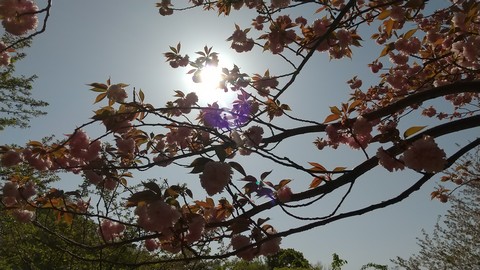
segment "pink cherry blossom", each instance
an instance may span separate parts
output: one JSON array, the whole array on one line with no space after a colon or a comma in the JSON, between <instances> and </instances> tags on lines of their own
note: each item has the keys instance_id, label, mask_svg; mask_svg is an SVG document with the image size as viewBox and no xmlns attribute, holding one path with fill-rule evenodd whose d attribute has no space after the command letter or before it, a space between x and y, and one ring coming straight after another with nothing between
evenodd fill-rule
<instances>
[{"instance_id":1,"label":"pink cherry blossom","mask_svg":"<svg viewBox=\"0 0 480 270\"><path fill-rule=\"evenodd\" d=\"M372 73L378 73L379 70L383 68L383 64L377 60L372 63L368 65L371 69Z\"/></svg>"},{"instance_id":2,"label":"pink cherry blossom","mask_svg":"<svg viewBox=\"0 0 480 270\"><path fill-rule=\"evenodd\" d=\"M172 206L168 204L161 200L156 200L158 201L151 202L147 204L143 204L136 207L135 213L138 217L137 221L138 225L142 227L147 231L157 232L161 232L165 229L172 226L180 217L180 213Z\"/></svg>"},{"instance_id":3,"label":"pink cherry blossom","mask_svg":"<svg viewBox=\"0 0 480 270\"><path fill-rule=\"evenodd\" d=\"M144 243L146 249L151 252L152 251L153 251L159 248L160 244L154 239L146 239Z\"/></svg>"},{"instance_id":4,"label":"pink cherry blossom","mask_svg":"<svg viewBox=\"0 0 480 270\"><path fill-rule=\"evenodd\" d=\"M34 216L34 212L28 210L16 209L12 211L12 216L18 221L22 223L27 223L33 220Z\"/></svg>"},{"instance_id":5,"label":"pink cherry blossom","mask_svg":"<svg viewBox=\"0 0 480 270\"><path fill-rule=\"evenodd\" d=\"M124 101L128 96L122 84L112 84L114 85L110 85L107 89L107 97L111 100L112 100L116 102L124 102Z\"/></svg>"},{"instance_id":6,"label":"pink cherry blossom","mask_svg":"<svg viewBox=\"0 0 480 270\"><path fill-rule=\"evenodd\" d=\"M21 158L20 154L16 151L12 150L9 150L3 154L1 158L1 162L2 166L7 167L9 167L14 166L18 164L22 161Z\"/></svg>"},{"instance_id":7,"label":"pink cherry blossom","mask_svg":"<svg viewBox=\"0 0 480 270\"><path fill-rule=\"evenodd\" d=\"M404 8L400 6L394 5L391 10L390 16L393 20L398 21L404 21L405 19L405 12Z\"/></svg>"},{"instance_id":8,"label":"pink cherry blossom","mask_svg":"<svg viewBox=\"0 0 480 270\"><path fill-rule=\"evenodd\" d=\"M362 80L358 79L355 75L355 77L348 81L347 82L349 85L351 89L357 89L361 87L362 85Z\"/></svg>"},{"instance_id":9,"label":"pink cherry blossom","mask_svg":"<svg viewBox=\"0 0 480 270\"><path fill-rule=\"evenodd\" d=\"M271 7L274 8L283 8L287 7L290 3L292 1L288 0L271 0Z\"/></svg>"},{"instance_id":10,"label":"pink cherry blossom","mask_svg":"<svg viewBox=\"0 0 480 270\"><path fill-rule=\"evenodd\" d=\"M429 116L427 117L432 117L436 115L436 110L433 106L429 106L431 107L425 109L422 111L422 115Z\"/></svg>"},{"instance_id":11,"label":"pink cherry blossom","mask_svg":"<svg viewBox=\"0 0 480 270\"><path fill-rule=\"evenodd\" d=\"M227 163L210 161L205 164L204 172L200 176L200 181L202 186L206 191L208 195L212 196L223 191L223 189L227 186L231 179L232 175L232 167Z\"/></svg>"},{"instance_id":12,"label":"pink cherry blossom","mask_svg":"<svg viewBox=\"0 0 480 270\"><path fill-rule=\"evenodd\" d=\"M380 164L389 171L392 172L398 170L403 170L405 165L401 162L395 159L382 148L384 147L380 147L377 152L376 156L379 160L379 164Z\"/></svg>"},{"instance_id":13,"label":"pink cherry blossom","mask_svg":"<svg viewBox=\"0 0 480 270\"><path fill-rule=\"evenodd\" d=\"M3 17L2 25L4 26L5 30L11 34L19 36L25 34L29 31L34 29L37 27L38 19L35 13L39 9L34 2L29 0L4 0L0 2L0 17Z\"/></svg>"},{"instance_id":14,"label":"pink cherry blossom","mask_svg":"<svg viewBox=\"0 0 480 270\"><path fill-rule=\"evenodd\" d=\"M117 222L105 219L101 223L98 231L99 233L106 242L110 242L114 240L116 238L120 237L125 229L125 225L122 224Z\"/></svg>"},{"instance_id":15,"label":"pink cherry blossom","mask_svg":"<svg viewBox=\"0 0 480 270\"><path fill-rule=\"evenodd\" d=\"M172 3L171 5L171 0L162 0L161 2L156 5L159 7L159 13L163 16L165 16L173 14Z\"/></svg>"},{"instance_id":16,"label":"pink cherry blossom","mask_svg":"<svg viewBox=\"0 0 480 270\"><path fill-rule=\"evenodd\" d=\"M205 224L206 223L204 217L200 215L194 215L189 223L188 231L185 237L185 239L188 243L192 243L199 240L201 237L204 230Z\"/></svg>"},{"instance_id":17,"label":"pink cherry blossom","mask_svg":"<svg viewBox=\"0 0 480 270\"><path fill-rule=\"evenodd\" d=\"M253 147L257 147L261 142L264 131L262 127L258 126L253 126L248 129L248 130L244 132L245 140L245 144L248 146Z\"/></svg>"},{"instance_id":18,"label":"pink cherry blossom","mask_svg":"<svg viewBox=\"0 0 480 270\"><path fill-rule=\"evenodd\" d=\"M17 199L19 196L18 188L18 184L15 182L10 181L5 183L2 189L3 192L2 197L2 201L5 205L5 206L9 207L14 205L17 204Z\"/></svg>"},{"instance_id":19,"label":"pink cherry blossom","mask_svg":"<svg viewBox=\"0 0 480 270\"><path fill-rule=\"evenodd\" d=\"M228 38L228 40L232 40L231 48L235 50L235 51L239 53L243 52L247 52L253 49L254 43L253 39L249 38L248 39L246 34L247 30L241 30L241 29L237 27L232 36Z\"/></svg>"},{"instance_id":20,"label":"pink cherry blossom","mask_svg":"<svg viewBox=\"0 0 480 270\"><path fill-rule=\"evenodd\" d=\"M242 235L234 235L231 240L232 247L235 251L249 245L250 243L250 238L246 236ZM250 261L255 257L256 253L256 249L252 248L251 248L244 250L237 253L236 256L245 260Z\"/></svg>"},{"instance_id":21,"label":"pink cherry blossom","mask_svg":"<svg viewBox=\"0 0 480 270\"><path fill-rule=\"evenodd\" d=\"M278 253L280 249L281 239L280 237L275 237L270 240L263 243L260 247L260 254L265 256L274 254ZM270 228L266 231L268 235L276 234L277 232L274 228Z\"/></svg>"},{"instance_id":22,"label":"pink cherry blossom","mask_svg":"<svg viewBox=\"0 0 480 270\"><path fill-rule=\"evenodd\" d=\"M117 184L117 181L112 178L109 177L109 178L104 179L103 184L103 188L105 188L107 190L112 191L116 188Z\"/></svg>"},{"instance_id":23,"label":"pink cherry blossom","mask_svg":"<svg viewBox=\"0 0 480 270\"><path fill-rule=\"evenodd\" d=\"M135 151L135 146L136 148L135 141L133 138L124 139L120 138L118 138L117 137L116 142L117 149L120 154L129 155L133 154Z\"/></svg>"},{"instance_id":24,"label":"pink cherry blossom","mask_svg":"<svg viewBox=\"0 0 480 270\"><path fill-rule=\"evenodd\" d=\"M439 172L443 170L446 164L446 155L444 151L438 147L434 140L431 136L425 135L424 134L423 138L413 142L411 146L404 152L402 159L406 166L412 169L419 171L424 171L428 173L434 173Z\"/></svg>"},{"instance_id":25,"label":"pink cherry blossom","mask_svg":"<svg viewBox=\"0 0 480 270\"><path fill-rule=\"evenodd\" d=\"M5 51L3 50L5 50L7 46L2 42L0 40L0 66L7 66L10 62L10 58L9 54Z\"/></svg>"},{"instance_id":26,"label":"pink cherry blossom","mask_svg":"<svg viewBox=\"0 0 480 270\"><path fill-rule=\"evenodd\" d=\"M28 181L19 189L20 193L22 199L27 200L36 194L36 186L34 182L32 181Z\"/></svg>"},{"instance_id":27,"label":"pink cherry blossom","mask_svg":"<svg viewBox=\"0 0 480 270\"><path fill-rule=\"evenodd\" d=\"M98 185L102 180L103 179L102 176L101 176L95 172L91 170L84 170L83 172L85 177L89 182L90 183L94 185Z\"/></svg>"},{"instance_id":28,"label":"pink cherry blossom","mask_svg":"<svg viewBox=\"0 0 480 270\"><path fill-rule=\"evenodd\" d=\"M291 187L285 186L281 188L277 191L277 197L279 201L283 203L287 202L291 200L292 192L290 188Z\"/></svg>"}]
</instances>

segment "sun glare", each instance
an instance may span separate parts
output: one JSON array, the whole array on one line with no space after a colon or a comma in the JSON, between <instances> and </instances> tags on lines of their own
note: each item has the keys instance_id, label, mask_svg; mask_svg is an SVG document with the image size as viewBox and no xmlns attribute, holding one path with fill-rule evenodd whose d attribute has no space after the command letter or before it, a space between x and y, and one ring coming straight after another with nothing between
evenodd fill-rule
<instances>
[{"instance_id":1,"label":"sun glare","mask_svg":"<svg viewBox=\"0 0 480 270\"><path fill-rule=\"evenodd\" d=\"M203 68L200 74L201 82L197 83L193 82L192 78L192 74L187 74L186 77L187 92L195 92L199 98L199 105L203 106L217 102L220 106L225 107L229 107L232 102L236 97L236 94L230 91L226 92L218 86L222 78L222 67L232 68L223 62L220 62L218 66L208 66Z\"/></svg>"}]
</instances>

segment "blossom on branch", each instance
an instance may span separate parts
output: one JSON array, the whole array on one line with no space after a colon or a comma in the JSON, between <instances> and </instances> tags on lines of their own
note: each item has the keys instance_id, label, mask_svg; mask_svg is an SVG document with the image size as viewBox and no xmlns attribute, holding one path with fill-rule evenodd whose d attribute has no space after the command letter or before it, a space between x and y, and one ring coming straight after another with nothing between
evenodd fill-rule
<instances>
[{"instance_id":1,"label":"blossom on branch","mask_svg":"<svg viewBox=\"0 0 480 270\"><path fill-rule=\"evenodd\" d=\"M203 172L200 176L200 180L202 187L206 190L207 194L211 196L218 193L222 192L225 187L227 186L231 179L232 175L232 168L228 163L220 162L208 161L205 165Z\"/></svg>"},{"instance_id":2,"label":"blossom on branch","mask_svg":"<svg viewBox=\"0 0 480 270\"><path fill-rule=\"evenodd\" d=\"M35 29L37 26L38 19L36 13L38 9L37 5L33 1L29 0L0 0L0 17L2 20L2 24L6 31L11 34L19 36L25 34L29 31Z\"/></svg>"},{"instance_id":3,"label":"blossom on branch","mask_svg":"<svg viewBox=\"0 0 480 270\"><path fill-rule=\"evenodd\" d=\"M419 171L424 171L428 173L435 173L443 171L445 167L446 163L446 155L444 151L440 149L431 136L424 135L422 139L416 140L404 153L402 159L406 166L412 169Z\"/></svg>"}]
</instances>

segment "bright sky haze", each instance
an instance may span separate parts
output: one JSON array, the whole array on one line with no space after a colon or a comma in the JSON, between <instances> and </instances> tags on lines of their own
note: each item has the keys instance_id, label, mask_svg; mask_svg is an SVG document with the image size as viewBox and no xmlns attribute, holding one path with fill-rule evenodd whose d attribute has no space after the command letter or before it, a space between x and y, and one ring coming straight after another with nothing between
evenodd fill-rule
<instances>
[{"instance_id":1,"label":"bright sky haze","mask_svg":"<svg viewBox=\"0 0 480 270\"><path fill-rule=\"evenodd\" d=\"M288 64L279 57L275 57L256 48L254 54L239 54L234 52L226 40L234 31L236 23L243 29L249 26L255 13L247 10L235 11L228 17L199 9L183 11L166 17L160 16L153 1L104 0L54 1L46 32L33 39L32 47L26 50L27 58L17 64L17 74L38 74L33 93L35 97L49 102L48 115L33 119L29 129L8 129L0 133L0 139L3 144L15 143L20 145L54 134L60 139L82 124L87 122L99 105L93 103L95 95L86 84L94 82L104 82L109 78L115 83L123 82L130 85L127 90L142 89L148 102L160 107L173 97L175 89L186 93L197 90L198 85L192 84L190 76L185 74L188 69L171 69L162 54L181 41L181 52L193 55L207 46L219 53L220 63L231 69L235 63L242 72L263 74L267 68L274 75L290 71ZM415 238L421 235L421 229L431 230L439 215L445 213L447 206L429 198L435 185L434 179L401 203L363 215L342 220L282 239L282 248L293 248L304 253L311 263L329 263L333 252L349 262L343 269L354 270L369 262L392 265L388 260L397 256L407 257L418 250ZM349 99L349 89L346 81L357 75L365 79L373 77L366 65L379 55L378 47L372 47L371 52L366 45L358 50L354 50L353 59L330 61L327 56L318 54L312 58L293 86L280 99L292 108L292 116L322 122L329 113L329 106L337 106ZM359 179L340 212L381 201L395 195L418 179L419 175L407 170L400 173L390 173L378 167ZM292 158L298 163L317 162L328 168L339 166L354 167L364 158L362 151L354 152L341 147L337 150L314 151L312 143L319 134L311 134L291 139L280 147L277 153ZM271 177L277 179L290 178L293 192L306 190L312 179L294 170L282 168L272 162L251 162L251 156L237 159L251 175L273 170ZM164 168L158 167L131 181L141 181L147 178L164 178L193 185L195 191L202 193L197 175L188 174L188 170L180 167ZM332 210L340 197L332 196L313 207L296 212L300 217L319 216ZM267 213L272 219L272 224L281 232L297 222L276 209ZM201 102L212 103L222 95L222 90L209 89L214 93L200 93ZM78 178L69 174L62 181L62 187L74 189L79 182ZM87 128L90 136L101 135L105 127L95 125ZM277 125L289 127L302 126L298 121L275 120ZM465 143L466 139L459 133L458 140L450 142L446 155L456 149L453 143ZM315 10L304 8L295 15L311 16ZM38 0L39 7L45 4Z\"/></svg>"}]
</instances>

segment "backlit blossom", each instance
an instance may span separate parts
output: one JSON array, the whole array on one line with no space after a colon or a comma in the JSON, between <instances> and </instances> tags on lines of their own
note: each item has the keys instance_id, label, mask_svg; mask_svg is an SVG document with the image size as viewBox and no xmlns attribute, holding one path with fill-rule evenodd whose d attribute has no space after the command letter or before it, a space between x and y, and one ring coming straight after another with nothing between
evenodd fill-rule
<instances>
[{"instance_id":1,"label":"backlit blossom","mask_svg":"<svg viewBox=\"0 0 480 270\"><path fill-rule=\"evenodd\" d=\"M439 172L443 170L446 164L446 155L444 151L440 149L431 136L424 135L423 138L413 142L411 146L405 151L402 159L407 167L419 171L424 171L428 173L434 173Z\"/></svg>"},{"instance_id":2,"label":"backlit blossom","mask_svg":"<svg viewBox=\"0 0 480 270\"><path fill-rule=\"evenodd\" d=\"M156 200L158 201L151 202L147 204L143 204L136 207L135 213L138 217L137 221L138 225L142 227L147 231L157 232L161 232L165 229L172 226L180 217L180 213L172 206L168 204L161 200Z\"/></svg>"},{"instance_id":3,"label":"backlit blossom","mask_svg":"<svg viewBox=\"0 0 480 270\"><path fill-rule=\"evenodd\" d=\"M119 138L117 138L116 141L117 149L119 153L127 155L133 154L135 151L135 140L132 138L125 139Z\"/></svg>"},{"instance_id":4,"label":"backlit blossom","mask_svg":"<svg viewBox=\"0 0 480 270\"><path fill-rule=\"evenodd\" d=\"M275 237L270 240L266 242L263 243L260 247L260 254L265 256L275 254L279 252L280 250L281 238L279 237ZM276 229L270 228L266 231L268 235L276 234L277 233Z\"/></svg>"},{"instance_id":5,"label":"backlit blossom","mask_svg":"<svg viewBox=\"0 0 480 270\"><path fill-rule=\"evenodd\" d=\"M125 229L125 225L124 225L120 223L109 220L103 220L100 225L98 232L106 242L109 242L122 235L122 233Z\"/></svg>"},{"instance_id":6,"label":"backlit blossom","mask_svg":"<svg viewBox=\"0 0 480 270\"><path fill-rule=\"evenodd\" d=\"M15 166L16 165L21 162L21 158L19 153L17 151L11 150L9 150L3 154L1 158L1 162L2 166L7 167Z\"/></svg>"},{"instance_id":7,"label":"backlit blossom","mask_svg":"<svg viewBox=\"0 0 480 270\"><path fill-rule=\"evenodd\" d=\"M145 247L148 251L153 251L157 249L158 249L159 245L159 243L154 239L146 239L144 243Z\"/></svg>"},{"instance_id":8,"label":"backlit blossom","mask_svg":"<svg viewBox=\"0 0 480 270\"><path fill-rule=\"evenodd\" d=\"M259 126L252 126L245 132L244 133L245 139L246 137L245 144L248 146L252 147L256 147L261 143L263 132L264 134L263 128L262 128Z\"/></svg>"},{"instance_id":9,"label":"backlit blossom","mask_svg":"<svg viewBox=\"0 0 480 270\"><path fill-rule=\"evenodd\" d=\"M271 7L274 8L282 8L287 7L290 3L292 1L288 0L271 0Z\"/></svg>"},{"instance_id":10,"label":"backlit blossom","mask_svg":"<svg viewBox=\"0 0 480 270\"><path fill-rule=\"evenodd\" d=\"M210 196L222 192L225 187L227 186L231 179L232 175L232 171L231 166L227 163L210 161L205 164L204 172L200 176L200 181L202 186Z\"/></svg>"},{"instance_id":11,"label":"backlit blossom","mask_svg":"<svg viewBox=\"0 0 480 270\"><path fill-rule=\"evenodd\" d=\"M114 85L110 85L107 89L107 97L111 100L115 101L116 102L124 102L124 101L128 96L126 92L123 88L123 85L121 84L112 84Z\"/></svg>"},{"instance_id":12,"label":"backlit blossom","mask_svg":"<svg viewBox=\"0 0 480 270\"><path fill-rule=\"evenodd\" d=\"M242 235L234 235L231 241L232 247L235 251L249 245L250 243L250 238L246 236ZM248 261L250 261L255 257L256 249L252 248L248 248L248 249L241 251L236 254L237 256L238 257Z\"/></svg>"},{"instance_id":13,"label":"backlit blossom","mask_svg":"<svg viewBox=\"0 0 480 270\"><path fill-rule=\"evenodd\" d=\"M405 165L401 162L395 159L382 148L384 147L380 147L377 152L376 156L379 160L379 164L380 164L389 171L392 172L398 170L403 170Z\"/></svg>"},{"instance_id":14,"label":"backlit blossom","mask_svg":"<svg viewBox=\"0 0 480 270\"><path fill-rule=\"evenodd\" d=\"M35 13L38 9L37 5L33 1L29 0L4 0L0 2L0 18L2 18L2 24L6 31L12 34L17 36L26 34L27 32L36 28L38 21L37 15Z\"/></svg>"},{"instance_id":15,"label":"backlit blossom","mask_svg":"<svg viewBox=\"0 0 480 270\"><path fill-rule=\"evenodd\" d=\"M205 225L205 219L200 215L194 215L189 223L189 226L188 231L185 237L185 239L188 243L192 243L200 239L202 235Z\"/></svg>"},{"instance_id":16,"label":"backlit blossom","mask_svg":"<svg viewBox=\"0 0 480 270\"><path fill-rule=\"evenodd\" d=\"M6 49L6 45L2 42L0 40L0 66L7 66L10 62L10 58L9 54L5 51L4 50Z\"/></svg>"},{"instance_id":17,"label":"backlit blossom","mask_svg":"<svg viewBox=\"0 0 480 270\"><path fill-rule=\"evenodd\" d=\"M283 187L277 191L277 197L279 201L284 203L289 201L291 200L292 192L290 188L291 187L285 186Z\"/></svg>"},{"instance_id":18,"label":"backlit blossom","mask_svg":"<svg viewBox=\"0 0 480 270\"><path fill-rule=\"evenodd\" d=\"M18 221L22 223L27 223L33 220L34 214L34 212L28 210L16 209L12 211L12 216Z\"/></svg>"}]
</instances>

